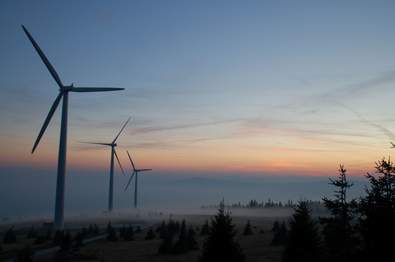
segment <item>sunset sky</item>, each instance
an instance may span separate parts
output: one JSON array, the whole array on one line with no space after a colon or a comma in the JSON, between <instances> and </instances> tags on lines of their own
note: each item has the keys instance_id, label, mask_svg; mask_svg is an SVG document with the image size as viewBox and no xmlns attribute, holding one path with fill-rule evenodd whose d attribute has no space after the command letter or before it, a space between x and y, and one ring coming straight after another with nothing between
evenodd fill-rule
<instances>
[{"instance_id":1,"label":"sunset sky","mask_svg":"<svg viewBox=\"0 0 395 262\"><path fill-rule=\"evenodd\" d=\"M395 3L390 1L276 1L6 1L0 1L0 84L1 88L0 103L0 166L8 170L24 168L33 172L43 168L55 171L59 136L60 110L56 113L35 154L30 154L33 143L55 97L58 88L21 29L21 23L28 28L57 70L64 83L92 86L112 86L126 88L123 92L92 94L70 93L69 121L68 168L82 172L108 169L110 152L108 148L85 145L79 141L110 142L128 116L132 116L131 122L119 140L119 153L125 167L129 168L124 150L130 150L141 167L153 168L157 173L177 171L207 174L232 172L259 174L326 176L335 174L339 163L344 163L352 174L362 176L373 167L375 160L391 155L390 140L395 141L394 99L395 95Z\"/></svg>"}]
</instances>

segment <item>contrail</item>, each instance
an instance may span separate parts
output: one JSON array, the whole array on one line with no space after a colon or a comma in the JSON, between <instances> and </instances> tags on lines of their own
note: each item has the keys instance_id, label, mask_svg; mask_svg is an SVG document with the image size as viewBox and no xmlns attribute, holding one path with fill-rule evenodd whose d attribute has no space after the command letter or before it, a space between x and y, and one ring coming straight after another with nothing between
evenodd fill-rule
<instances>
[{"instance_id":1,"label":"contrail","mask_svg":"<svg viewBox=\"0 0 395 262\"><path fill-rule=\"evenodd\" d=\"M335 101L334 102L338 105L346 109L356 115L362 123L364 123L375 128L389 138L389 139L394 141L395 139L395 134L390 130L383 126L369 120L362 116L362 115L351 108L339 102Z\"/></svg>"}]
</instances>

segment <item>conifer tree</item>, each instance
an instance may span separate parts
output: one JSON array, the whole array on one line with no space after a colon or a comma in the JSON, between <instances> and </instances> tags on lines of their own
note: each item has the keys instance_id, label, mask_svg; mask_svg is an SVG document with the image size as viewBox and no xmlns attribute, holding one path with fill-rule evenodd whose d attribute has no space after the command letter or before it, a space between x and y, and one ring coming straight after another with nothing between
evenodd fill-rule
<instances>
[{"instance_id":1,"label":"conifer tree","mask_svg":"<svg viewBox=\"0 0 395 262\"><path fill-rule=\"evenodd\" d=\"M348 181L346 175L346 170L343 165L340 165L339 170L339 176L335 179L330 179L330 184L335 187L334 193L335 198L333 200L325 197L323 198L324 204L331 214L331 217L327 218L321 218L320 220L323 225L323 232L324 240L327 251L327 259L342 262L349 261L353 255L356 245L356 239L354 234L354 230L351 223L354 217L353 212L356 206L356 201L347 201L347 191L353 184Z\"/></svg>"},{"instance_id":2,"label":"conifer tree","mask_svg":"<svg viewBox=\"0 0 395 262\"><path fill-rule=\"evenodd\" d=\"M248 220L246 225L245 226L243 233L243 235L248 236L246 235L251 235L253 234L251 226L250 221Z\"/></svg>"},{"instance_id":3,"label":"conifer tree","mask_svg":"<svg viewBox=\"0 0 395 262\"><path fill-rule=\"evenodd\" d=\"M116 231L112 226L111 222L109 222L107 226L106 232L107 234L107 240L110 241L117 241L118 239Z\"/></svg>"},{"instance_id":4,"label":"conifer tree","mask_svg":"<svg viewBox=\"0 0 395 262\"><path fill-rule=\"evenodd\" d=\"M363 240L363 256L366 260L375 261L383 261L390 257L393 257L393 239L395 235L395 169L394 164L389 160L383 159L380 161L376 162L376 175L368 173L367 177L370 184L366 191L367 195L361 201L359 210L361 214L360 225L360 230Z\"/></svg>"},{"instance_id":5,"label":"conifer tree","mask_svg":"<svg viewBox=\"0 0 395 262\"><path fill-rule=\"evenodd\" d=\"M277 221L276 221L273 226L272 233L273 231L273 238L271 244L272 245L285 245L287 241L288 233L287 228L285 222L282 222L281 224Z\"/></svg>"},{"instance_id":6,"label":"conifer tree","mask_svg":"<svg viewBox=\"0 0 395 262\"><path fill-rule=\"evenodd\" d=\"M193 249L197 249L197 245L198 245L196 240L195 237L196 234L195 231L192 226L190 226L187 233L187 243L188 249L193 250Z\"/></svg>"},{"instance_id":7,"label":"conifer tree","mask_svg":"<svg viewBox=\"0 0 395 262\"><path fill-rule=\"evenodd\" d=\"M208 234L210 229L209 223L207 219L204 224L202 226L200 233L200 235L204 236Z\"/></svg>"},{"instance_id":8,"label":"conifer tree","mask_svg":"<svg viewBox=\"0 0 395 262\"><path fill-rule=\"evenodd\" d=\"M28 232L27 235L27 239L32 239L37 237L37 233L34 227L35 226L31 226L31 227Z\"/></svg>"},{"instance_id":9,"label":"conifer tree","mask_svg":"<svg viewBox=\"0 0 395 262\"><path fill-rule=\"evenodd\" d=\"M33 257L34 253L32 249L29 245L27 245L22 248L22 249L17 252L16 257L16 262L31 262L33 261Z\"/></svg>"},{"instance_id":10,"label":"conifer tree","mask_svg":"<svg viewBox=\"0 0 395 262\"><path fill-rule=\"evenodd\" d=\"M284 251L283 257L283 261L286 262L302 261L305 262L316 262L321 261L321 255L322 251L320 238L317 227L316 222L312 218L310 214L311 212L307 202L305 201L300 201L296 207L294 213L290 222L290 227L288 239L286 247Z\"/></svg>"},{"instance_id":11,"label":"conifer tree","mask_svg":"<svg viewBox=\"0 0 395 262\"><path fill-rule=\"evenodd\" d=\"M239 262L244 261L244 255L242 250L239 244L235 239L236 231L229 212L226 212L225 209L224 201L221 201L219 209L217 215L212 219L210 228L209 233L204 243L202 253L200 260L202 262L215 262L220 261L235 262Z\"/></svg>"},{"instance_id":12,"label":"conifer tree","mask_svg":"<svg viewBox=\"0 0 395 262\"><path fill-rule=\"evenodd\" d=\"M14 229L14 227L12 227L8 229L5 234L3 239L3 243L5 244L9 244L16 243L16 235Z\"/></svg>"},{"instance_id":13,"label":"conifer tree","mask_svg":"<svg viewBox=\"0 0 395 262\"><path fill-rule=\"evenodd\" d=\"M185 220L183 220L180 227L180 231L178 239L175 244L173 249L173 253L184 253L188 251L187 233L186 224Z\"/></svg>"},{"instance_id":14,"label":"conifer tree","mask_svg":"<svg viewBox=\"0 0 395 262\"><path fill-rule=\"evenodd\" d=\"M151 240L155 239L156 236L154 231L152 227L151 226L147 232L146 237L145 235L145 240Z\"/></svg>"},{"instance_id":15,"label":"conifer tree","mask_svg":"<svg viewBox=\"0 0 395 262\"><path fill-rule=\"evenodd\" d=\"M173 243L174 233L169 230L169 226L168 228L167 226L161 230L160 237L162 240L158 252L160 254L167 254L172 252L173 250Z\"/></svg>"}]
</instances>

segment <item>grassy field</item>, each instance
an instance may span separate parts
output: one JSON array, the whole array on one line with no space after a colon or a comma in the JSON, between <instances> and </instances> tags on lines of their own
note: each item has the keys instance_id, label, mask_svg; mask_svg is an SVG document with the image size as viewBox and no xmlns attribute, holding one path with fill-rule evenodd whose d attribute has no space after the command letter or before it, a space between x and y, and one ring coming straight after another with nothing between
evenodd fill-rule
<instances>
[{"instance_id":1,"label":"grassy field","mask_svg":"<svg viewBox=\"0 0 395 262\"><path fill-rule=\"evenodd\" d=\"M135 225L140 225L143 229L141 233L135 234L135 239L131 241L118 240L117 242L111 242L104 239L87 244L79 248L74 248L70 251L61 255L54 253L34 258L34 261L54 261L55 257L60 257L65 261L155 261L180 261L190 262L197 261L201 253L201 249L205 236L200 236L197 231L196 239L199 245L199 249L191 251L187 253L178 255L158 255L158 249L161 241L158 237L153 240L144 240L146 233L150 227L157 228L162 220L167 220L169 217L165 217L145 219L133 217L133 219L121 218L113 219L111 223L115 226L119 226L131 223ZM247 262L264 261L272 262L281 260L281 255L283 247L270 245L273 236L271 229L274 221L279 220L279 221L288 220L291 210L281 209L283 210L271 210L247 212L249 214L242 214L246 212L234 210L232 217L238 233L236 238L240 243L245 253ZM198 214L178 215L171 214L172 219L178 221L185 219L188 226L192 225L196 229L200 228L206 220L210 220L215 210L210 215L206 212L202 215ZM33 240L27 240L22 237L24 228L19 229L18 243L10 245L3 245L3 253L11 253L29 243L34 248L40 247L33 244ZM73 235L86 221L76 221L69 224L69 230ZM253 235L245 236L242 234L244 226L250 220L253 231ZM103 232L106 224L106 219L101 218L94 221L100 225ZM48 245L44 243L41 247Z\"/></svg>"}]
</instances>

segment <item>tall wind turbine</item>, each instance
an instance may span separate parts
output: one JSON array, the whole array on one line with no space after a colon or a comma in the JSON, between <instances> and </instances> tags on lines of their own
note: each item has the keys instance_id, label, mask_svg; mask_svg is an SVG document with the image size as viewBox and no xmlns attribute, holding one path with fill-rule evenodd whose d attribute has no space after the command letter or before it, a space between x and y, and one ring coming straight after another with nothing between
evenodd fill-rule
<instances>
[{"instance_id":1,"label":"tall wind turbine","mask_svg":"<svg viewBox=\"0 0 395 262\"><path fill-rule=\"evenodd\" d=\"M114 154L117 161L123 174L125 174L115 148L117 145L116 141L130 120L131 118L129 117L122 127L121 129L115 137L113 141L109 143L104 143L86 142L84 143L98 145L109 146L111 147L111 151L110 170L109 193L108 204L108 211L111 212L113 208L113 187L114 167Z\"/></svg>"},{"instance_id":2,"label":"tall wind turbine","mask_svg":"<svg viewBox=\"0 0 395 262\"><path fill-rule=\"evenodd\" d=\"M133 177L135 177L135 183L134 200L134 207L137 208L137 199L138 181L138 173L147 171L151 171L153 169L136 169L136 168L130 155L128 151L127 152L128 156L132 166L133 170L132 174L125 188L125 192L126 191L132 181Z\"/></svg>"},{"instance_id":3,"label":"tall wind turbine","mask_svg":"<svg viewBox=\"0 0 395 262\"><path fill-rule=\"evenodd\" d=\"M59 93L54 101L46 118L36 140L32 149L33 154L40 141L48 125L62 98L63 98L60 134L60 138L58 156L57 178L54 223L56 229L62 230L64 225L64 206L65 184L66 165L67 137L68 104L68 98L69 92L94 92L111 91L124 90L124 88L93 87L78 87L73 84L69 85L64 85L59 76L39 46L25 27L22 25L23 30L43 62L59 87Z\"/></svg>"}]
</instances>

